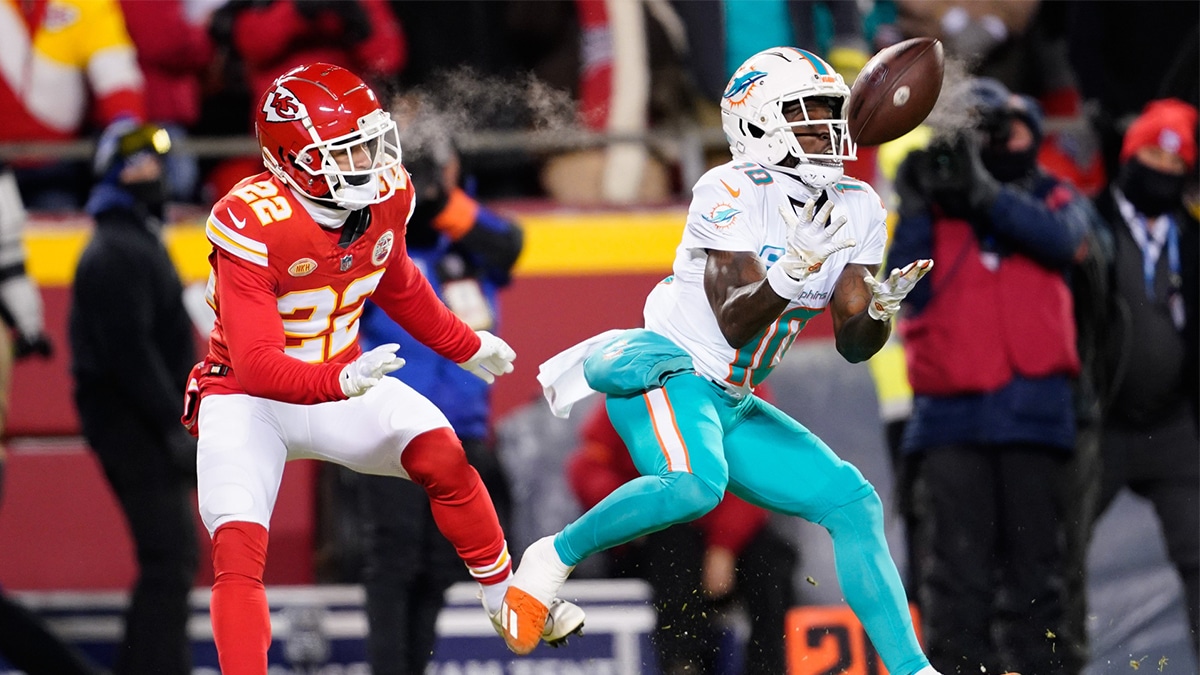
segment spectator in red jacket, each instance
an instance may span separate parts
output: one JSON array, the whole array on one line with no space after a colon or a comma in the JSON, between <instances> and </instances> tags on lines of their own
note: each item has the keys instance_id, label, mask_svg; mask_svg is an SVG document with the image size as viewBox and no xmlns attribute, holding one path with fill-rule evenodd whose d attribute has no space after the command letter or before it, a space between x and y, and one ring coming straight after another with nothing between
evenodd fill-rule
<instances>
[{"instance_id":1,"label":"spectator in red jacket","mask_svg":"<svg viewBox=\"0 0 1200 675\"><path fill-rule=\"evenodd\" d=\"M323 62L341 66L360 74L373 88L388 91L384 86L401 71L407 60L406 42L399 22L384 0L232 0L229 4L235 15L232 25L233 46L244 61L250 91L266 91L276 77L296 66L308 63Z\"/></svg>"},{"instance_id":2,"label":"spectator in red jacket","mask_svg":"<svg viewBox=\"0 0 1200 675\"><path fill-rule=\"evenodd\" d=\"M716 672L722 646L717 619L730 602L739 598L752 626L741 673L749 675L785 672L784 621L787 610L794 604L792 577L798 557L793 545L768 527L768 513L728 493L718 506L700 519L670 527L613 550L613 571L619 576L641 576L653 586L658 622L652 641L657 649L660 673L698 675ZM582 426L580 444L566 462L568 483L584 509L591 508L618 487L639 475L632 459L610 421L603 405L596 405Z\"/></svg>"},{"instance_id":3,"label":"spectator in red jacket","mask_svg":"<svg viewBox=\"0 0 1200 675\"><path fill-rule=\"evenodd\" d=\"M228 49L221 58L233 62L227 66L234 71L221 74L228 79L244 79L253 106L262 92L270 88L276 77L299 65L320 62L341 66L359 74L378 95L387 98L408 59L407 41L399 21L385 0L230 0L211 15L209 32L214 44ZM215 166L206 176L204 191L216 198L228 192L238 180L261 169L261 158L256 155L231 158ZM253 108L246 111L247 132L252 132Z\"/></svg>"},{"instance_id":4,"label":"spectator in red jacket","mask_svg":"<svg viewBox=\"0 0 1200 675\"><path fill-rule=\"evenodd\" d=\"M199 119L203 78L213 58L214 49L205 25L189 19L186 13L184 0L121 0L126 26L137 52L137 62L143 72L147 119L168 131L176 148L165 161L168 196L171 201L194 202L198 178L198 166L196 156L180 149L180 143Z\"/></svg>"}]
</instances>

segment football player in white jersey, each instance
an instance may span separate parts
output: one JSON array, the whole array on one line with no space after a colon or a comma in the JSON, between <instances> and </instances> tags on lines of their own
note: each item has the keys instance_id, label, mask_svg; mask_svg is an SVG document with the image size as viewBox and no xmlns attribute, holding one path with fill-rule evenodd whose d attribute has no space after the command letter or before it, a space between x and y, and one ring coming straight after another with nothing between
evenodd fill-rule
<instances>
[{"instance_id":1,"label":"football player in white jersey","mask_svg":"<svg viewBox=\"0 0 1200 675\"><path fill-rule=\"evenodd\" d=\"M856 156L844 115L849 89L829 65L811 53L795 48L773 48L754 55L735 72L720 105L734 160L710 171L697 182L673 273L652 291L645 305L645 329L615 331L571 349L543 364L540 379L559 415L589 389L605 393L608 412L641 473L555 535L538 540L527 549L505 597L506 643L519 654L535 648L547 611L572 568L589 555L710 511L728 490L751 503L823 525L833 536L836 567L843 591L891 674L934 674L916 639L902 583L885 541L882 501L861 473L800 424L752 393L778 363L808 319L829 309L838 350L849 362L861 362L882 348L902 299L932 266L932 260L918 260L876 281L886 245L885 209L869 184L843 176L843 162ZM566 386L582 367L588 388Z\"/></svg>"}]
</instances>

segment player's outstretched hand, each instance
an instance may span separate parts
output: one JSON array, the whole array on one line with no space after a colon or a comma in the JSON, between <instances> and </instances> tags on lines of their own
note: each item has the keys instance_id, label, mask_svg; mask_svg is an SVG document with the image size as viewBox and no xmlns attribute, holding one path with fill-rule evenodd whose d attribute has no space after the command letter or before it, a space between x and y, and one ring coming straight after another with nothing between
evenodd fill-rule
<instances>
[{"instance_id":1,"label":"player's outstretched hand","mask_svg":"<svg viewBox=\"0 0 1200 675\"><path fill-rule=\"evenodd\" d=\"M836 235L847 221L845 215L841 216L831 224L827 223L834 205L829 201L820 209L816 209L817 199L807 202L797 217L786 205L779 208L779 212L788 228L787 251L768 271L768 281L775 292L782 297L791 299L797 297L803 289L803 283L813 274L819 271L829 256L838 251L855 246L857 242L852 238L834 240Z\"/></svg>"},{"instance_id":2,"label":"player's outstretched hand","mask_svg":"<svg viewBox=\"0 0 1200 675\"><path fill-rule=\"evenodd\" d=\"M884 281L880 282L873 275L866 275L863 279L872 292L872 298L868 308L869 315L876 320L887 322L898 312L901 302L915 286L933 267L933 259L921 259L908 264L902 268L894 268Z\"/></svg>"},{"instance_id":3,"label":"player's outstretched hand","mask_svg":"<svg viewBox=\"0 0 1200 675\"><path fill-rule=\"evenodd\" d=\"M395 342L378 346L371 350L362 354L355 360L342 369L339 379L343 393L348 397L355 397L361 395L381 381L385 375L399 369L405 364L405 360L396 356L395 352L400 348Z\"/></svg>"},{"instance_id":4,"label":"player's outstretched hand","mask_svg":"<svg viewBox=\"0 0 1200 675\"><path fill-rule=\"evenodd\" d=\"M846 216L842 215L830 225L829 219L834 203L827 201L818 211L816 207L817 201L813 199L806 203L797 217L785 206L781 206L778 211L788 226L788 250L785 258L790 258L785 269L792 278L801 281L818 271L829 256L836 252L856 245L855 239L849 238L837 240L833 239L847 221Z\"/></svg>"},{"instance_id":5,"label":"player's outstretched hand","mask_svg":"<svg viewBox=\"0 0 1200 675\"><path fill-rule=\"evenodd\" d=\"M479 377L489 384L494 382L496 377L513 371L512 363L516 357L515 351L503 340L487 331L475 331L481 342L481 346L474 356L459 365L464 369Z\"/></svg>"}]
</instances>

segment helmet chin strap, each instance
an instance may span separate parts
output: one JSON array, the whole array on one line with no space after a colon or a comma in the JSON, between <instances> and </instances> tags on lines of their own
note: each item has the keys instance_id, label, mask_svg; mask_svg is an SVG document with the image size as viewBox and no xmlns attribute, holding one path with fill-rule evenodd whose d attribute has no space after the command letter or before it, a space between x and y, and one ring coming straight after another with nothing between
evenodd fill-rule
<instances>
[{"instance_id":1,"label":"helmet chin strap","mask_svg":"<svg viewBox=\"0 0 1200 675\"><path fill-rule=\"evenodd\" d=\"M844 166L825 166L802 160L797 160L797 164L791 167L779 164L775 165L771 168L795 177L806 186L818 192L834 184L844 176Z\"/></svg>"}]
</instances>

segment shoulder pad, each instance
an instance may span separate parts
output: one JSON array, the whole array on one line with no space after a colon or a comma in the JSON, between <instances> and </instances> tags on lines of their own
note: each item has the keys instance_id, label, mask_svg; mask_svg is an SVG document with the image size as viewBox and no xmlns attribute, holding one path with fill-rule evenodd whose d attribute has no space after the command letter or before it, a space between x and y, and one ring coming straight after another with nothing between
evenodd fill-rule
<instances>
[{"instance_id":1,"label":"shoulder pad","mask_svg":"<svg viewBox=\"0 0 1200 675\"><path fill-rule=\"evenodd\" d=\"M859 199L865 201L873 207L876 206L885 211L887 210L885 205L874 188L868 182L850 177L843 177L833 186L835 190L850 199Z\"/></svg>"},{"instance_id":2,"label":"shoulder pad","mask_svg":"<svg viewBox=\"0 0 1200 675\"><path fill-rule=\"evenodd\" d=\"M833 188L841 192L873 192L871 186L865 182L848 176L845 176L836 182Z\"/></svg>"},{"instance_id":3,"label":"shoulder pad","mask_svg":"<svg viewBox=\"0 0 1200 675\"><path fill-rule=\"evenodd\" d=\"M267 266L267 235L269 226L289 220L299 212L303 215L302 207L294 201L288 190L266 174L260 174L240 182L226 195L215 204L206 223L206 235L212 244L232 255L261 266Z\"/></svg>"}]
</instances>

